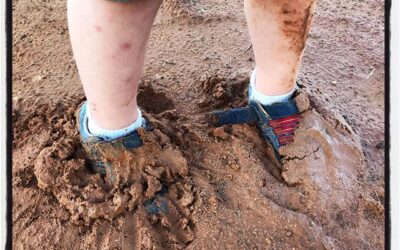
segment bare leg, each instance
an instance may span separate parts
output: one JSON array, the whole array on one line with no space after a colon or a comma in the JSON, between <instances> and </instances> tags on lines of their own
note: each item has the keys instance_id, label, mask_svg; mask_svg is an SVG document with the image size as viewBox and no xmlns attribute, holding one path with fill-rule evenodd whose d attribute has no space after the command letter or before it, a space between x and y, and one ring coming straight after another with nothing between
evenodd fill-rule
<instances>
[{"instance_id":1,"label":"bare leg","mask_svg":"<svg viewBox=\"0 0 400 250\"><path fill-rule=\"evenodd\" d=\"M256 84L256 90L265 95L281 95L290 92L294 87L301 59L311 24L313 13L315 6L315 0L244 0L245 8L245 13L253 46L257 68Z\"/></svg>"},{"instance_id":2,"label":"bare leg","mask_svg":"<svg viewBox=\"0 0 400 250\"><path fill-rule=\"evenodd\" d=\"M105 129L118 129L125 128L136 120L138 115L136 98L138 85L142 71L146 46L154 19L162 0L137 0L127 3L114 2L106 0L68 0L68 16L70 35L75 58L81 79L88 101L91 114L97 125Z\"/></svg>"}]
</instances>

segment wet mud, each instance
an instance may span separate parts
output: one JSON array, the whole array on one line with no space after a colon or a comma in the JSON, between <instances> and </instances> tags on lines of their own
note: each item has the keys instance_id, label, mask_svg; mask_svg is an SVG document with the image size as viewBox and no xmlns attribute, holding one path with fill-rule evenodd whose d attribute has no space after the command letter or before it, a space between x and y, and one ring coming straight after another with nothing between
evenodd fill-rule
<instances>
[{"instance_id":1,"label":"wet mud","mask_svg":"<svg viewBox=\"0 0 400 250\"><path fill-rule=\"evenodd\" d=\"M303 115L292 145L281 147L282 164L273 157L272 148L262 140L253 124L216 127L209 126L207 113L212 110L246 105L249 74L254 63L239 0L221 4L210 0L194 2L165 1L155 25L137 101L154 129L150 131L140 131L145 144L129 156L110 153L109 157L123 158L125 163L116 167L111 180L92 171L80 143L75 114L84 97L67 39L64 1L40 3L15 1L13 116L13 249L294 249L384 249L383 151L376 146L383 138L382 124L369 114L369 124L358 121L359 115L368 116L363 91L358 88L356 74L364 76L363 72L338 70L347 63L327 52L332 58L326 61L320 54L327 50L322 45L318 53L316 45L325 40L324 28L332 34L327 17L340 24L346 19L335 16L339 7L322 0L316 14L316 29L312 33L298 82L303 94L297 99ZM381 87L383 67L373 64L377 72L368 79L376 92L368 94L376 98L369 102L368 113L377 116L383 112ZM353 48L371 57L362 59L381 61L380 50L371 53L370 45L352 44ZM349 4L349 8L370 8L379 11L380 1L368 1L357 6ZM316 60L334 67L329 72L314 66ZM370 23L372 28L360 32L360 36L381 27L382 23ZM334 69L346 75L348 80L337 80ZM349 54L351 61L361 60L356 54ZM64 55L56 64L54 55ZM37 61L31 62L30 55L37 55ZM382 18L381 12L376 12L377 18ZM337 49L331 43L328 48ZM49 8L54 10L48 15Z\"/></svg>"}]
</instances>

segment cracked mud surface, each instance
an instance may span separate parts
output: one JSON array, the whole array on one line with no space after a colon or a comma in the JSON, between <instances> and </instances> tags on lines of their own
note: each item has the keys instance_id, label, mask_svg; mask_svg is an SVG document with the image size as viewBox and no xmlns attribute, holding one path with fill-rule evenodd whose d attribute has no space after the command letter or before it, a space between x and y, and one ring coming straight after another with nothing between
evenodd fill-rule
<instances>
[{"instance_id":1,"label":"cracked mud surface","mask_svg":"<svg viewBox=\"0 0 400 250\"><path fill-rule=\"evenodd\" d=\"M303 117L293 145L282 148L283 166L271 159L271 148L264 144L254 125L240 125L211 128L204 117L209 110L246 105L248 76L254 63L240 0L228 1L203 0L195 1L165 1L154 26L138 100L155 129L144 135L146 146L138 151L128 170L117 173L117 181L112 185L88 169L76 128L75 111L84 98L69 44L65 13L65 1L40 2L15 0L14 5L13 165L13 249L319 249L384 249L383 115L383 75L383 1L371 0L361 2L317 1L314 24L307 45L299 78L301 89L308 94L312 109L305 99Z\"/></svg>"}]
</instances>

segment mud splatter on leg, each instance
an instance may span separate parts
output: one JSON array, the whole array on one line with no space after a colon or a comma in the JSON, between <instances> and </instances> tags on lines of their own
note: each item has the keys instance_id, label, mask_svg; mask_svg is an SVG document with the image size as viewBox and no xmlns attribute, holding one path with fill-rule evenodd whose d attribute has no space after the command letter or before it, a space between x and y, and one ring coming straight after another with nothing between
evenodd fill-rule
<instances>
[{"instance_id":1,"label":"mud splatter on leg","mask_svg":"<svg viewBox=\"0 0 400 250\"><path fill-rule=\"evenodd\" d=\"M303 3L298 3L299 1L294 1L290 4L286 3L281 6L281 15L279 15L278 19L281 23L282 31L291 41L292 45L292 49L300 53L303 51L308 35L310 29L314 11L315 5L315 1L300 1Z\"/></svg>"},{"instance_id":2,"label":"mud splatter on leg","mask_svg":"<svg viewBox=\"0 0 400 250\"><path fill-rule=\"evenodd\" d=\"M299 68L302 55L311 25L315 4L315 0L305 0L289 1L275 0L271 1L263 0L245 0L245 11L255 55L257 67L257 90L266 95L278 95L286 93L293 89Z\"/></svg>"}]
</instances>

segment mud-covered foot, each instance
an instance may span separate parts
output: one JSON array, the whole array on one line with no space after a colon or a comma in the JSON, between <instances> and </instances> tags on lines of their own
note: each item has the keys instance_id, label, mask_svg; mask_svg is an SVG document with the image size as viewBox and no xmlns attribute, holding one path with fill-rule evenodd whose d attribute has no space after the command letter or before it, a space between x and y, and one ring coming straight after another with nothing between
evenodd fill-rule
<instances>
[{"instance_id":1,"label":"mud-covered foot","mask_svg":"<svg viewBox=\"0 0 400 250\"><path fill-rule=\"evenodd\" d=\"M35 161L34 168L34 173L37 179L38 187L54 196L61 206L66 209L66 217L77 225L91 225L104 224L106 228L112 228L111 224L118 222L121 226L127 229L121 235L132 235L135 242L146 245L150 250L155 246L164 246L175 249L185 247L193 238L191 219L192 207L195 201L195 188L189 179L189 169L187 160L179 149L172 143L170 138L156 126L153 130L138 129L136 140L127 139L109 142L80 138L75 134L68 138L61 138L41 151ZM90 162L99 163L94 159L101 159L106 168L106 175L94 173L88 166L88 148L101 153L101 158L90 158ZM161 124L149 114L147 117L152 124ZM83 145L87 150L82 150L80 141L85 140ZM136 144L138 147L129 147Z\"/></svg>"},{"instance_id":2,"label":"mud-covered foot","mask_svg":"<svg viewBox=\"0 0 400 250\"><path fill-rule=\"evenodd\" d=\"M92 135L89 130L88 127L87 102L84 102L77 111L78 127L82 142L83 147L87 155L91 167L94 172L102 174L113 179L113 169L121 165L129 164L126 160L130 158L125 156L137 148L142 146L143 142L140 136L140 132L136 130L125 136L112 140L104 137ZM143 126L140 130L146 131L151 130L148 121L144 118Z\"/></svg>"},{"instance_id":3,"label":"mud-covered foot","mask_svg":"<svg viewBox=\"0 0 400 250\"><path fill-rule=\"evenodd\" d=\"M309 101L305 93L300 90L296 90L293 97L286 101L270 104L272 105L263 105L255 100L249 100L248 106L241 108L217 111L211 112L211 123L215 126L230 125L244 123L256 123L259 130L262 136L273 148L278 159L280 158L279 150L282 146L290 144L294 141L294 135L301 118L301 113L310 108Z\"/></svg>"}]
</instances>

